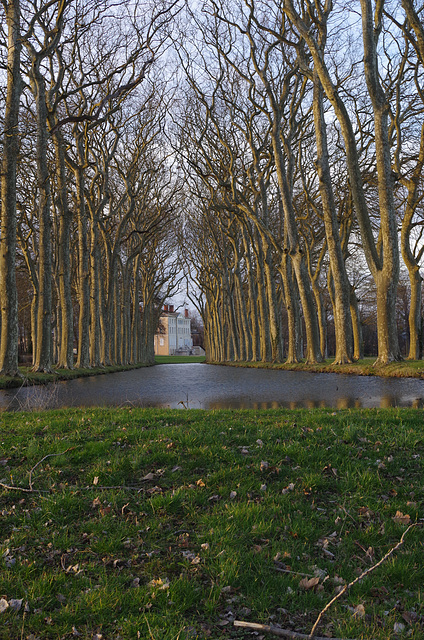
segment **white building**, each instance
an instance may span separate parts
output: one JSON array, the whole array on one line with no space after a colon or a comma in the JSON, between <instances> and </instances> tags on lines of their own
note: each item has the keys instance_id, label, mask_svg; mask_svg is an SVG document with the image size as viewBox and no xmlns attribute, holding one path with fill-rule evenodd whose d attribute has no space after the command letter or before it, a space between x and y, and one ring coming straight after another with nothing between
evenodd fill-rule
<instances>
[{"instance_id":1,"label":"white building","mask_svg":"<svg viewBox=\"0 0 424 640\"><path fill-rule=\"evenodd\" d=\"M185 310L184 314L174 311L173 305L165 305L164 310L160 316L159 327L154 337L154 349L155 355L159 355L190 354L193 347L193 343L191 335L191 320L188 316L188 310Z\"/></svg>"}]
</instances>

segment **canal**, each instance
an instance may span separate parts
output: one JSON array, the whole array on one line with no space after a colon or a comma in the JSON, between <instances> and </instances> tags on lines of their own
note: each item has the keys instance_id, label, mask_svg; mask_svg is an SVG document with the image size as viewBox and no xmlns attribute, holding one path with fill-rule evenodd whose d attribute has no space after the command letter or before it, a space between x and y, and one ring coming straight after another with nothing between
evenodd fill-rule
<instances>
[{"instance_id":1,"label":"canal","mask_svg":"<svg viewBox=\"0 0 424 640\"><path fill-rule=\"evenodd\" d=\"M198 363L159 365L111 374L60 382L53 384L0 391L0 410L32 410L54 408L100 406L131 406L146 407L220 409L298 407L368 408L377 407L422 407L424 403L424 381L412 378L387 378L333 374L215 366Z\"/></svg>"}]
</instances>

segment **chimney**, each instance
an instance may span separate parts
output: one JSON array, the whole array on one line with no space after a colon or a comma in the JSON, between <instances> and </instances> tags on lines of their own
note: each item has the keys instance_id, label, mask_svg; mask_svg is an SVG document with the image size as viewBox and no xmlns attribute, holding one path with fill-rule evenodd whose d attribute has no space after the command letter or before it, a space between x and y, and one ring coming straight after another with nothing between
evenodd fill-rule
<instances>
[{"instance_id":1,"label":"chimney","mask_svg":"<svg viewBox=\"0 0 424 640\"><path fill-rule=\"evenodd\" d=\"M189 309L185 309L185 318L188 318L189 317L188 310Z\"/></svg>"},{"instance_id":2,"label":"chimney","mask_svg":"<svg viewBox=\"0 0 424 640\"><path fill-rule=\"evenodd\" d=\"M173 313L174 311L174 305L169 305L169 312Z\"/></svg>"},{"instance_id":3,"label":"chimney","mask_svg":"<svg viewBox=\"0 0 424 640\"><path fill-rule=\"evenodd\" d=\"M167 312L168 312L168 304L165 304L164 307L164 311Z\"/></svg>"}]
</instances>

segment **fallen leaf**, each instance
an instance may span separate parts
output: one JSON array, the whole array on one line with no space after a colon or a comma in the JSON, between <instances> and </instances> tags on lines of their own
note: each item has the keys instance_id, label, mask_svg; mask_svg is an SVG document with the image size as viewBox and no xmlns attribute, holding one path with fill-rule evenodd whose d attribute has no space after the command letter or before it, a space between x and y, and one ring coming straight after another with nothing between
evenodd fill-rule
<instances>
[{"instance_id":1,"label":"fallen leaf","mask_svg":"<svg viewBox=\"0 0 424 640\"><path fill-rule=\"evenodd\" d=\"M6 599L2 598L0 600L0 613L2 613L8 609L9 605L9 604Z\"/></svg>"},{"instance_id":2,"label":"fallen leaf","mask_svg":"<svg viewBox=\"0 0 424 640\"><path fill-rule=\"evenodd\" d=\"M169 580L168 578L160 578L158 579L154 579L149 582L148 585L153 588L158 588L162 590L168 589L170 585Z\"/></svg>"},{"instance_id":3,"label":"fallen leaf","mask_svg":"<svg viewBox=\"0 0 424 640\"><path fill-rule=\"evenodd\" d=\"M314 588L319 582L319 577L314 577L312 578L304 578L300 581L299 585L302 589L309 590Z\"/></svg>"},{"instance_id":4,"label":"fallen leaf","mask_svg":"<svg viewBox=\"0 0 424 640\"><path fill-rule=\"evenodd\" d=\"M365 616L365 609L363 605L361 604L359 604L354 610L352 615L354 616L352 617L363 619Z\"/></svg>"},{"instance_id":5,"label":"fallen leaf","mask_svg":"<svg viewBox=\"0 0 424 640\"><path fill-rule=\"evenodd\" d=\"M95 476L93 480L93 485L97 485L99 481L99 477L97 476Z\"/></svg>"},{"instance_id":6,"label":"fallen leaf","mask_svg":"<svg viewBox=\"0 0 424 640\"><path fill-rule=\"evenodd\" d=\"M196 485L199 487L204 487L206 486L203 480L201 479L200 479L196 481Z\"/></svg>"},{"instance_id":7,"label":"fallen leaf","mask_svg":"<svg viewBox=\"0 0 424 640\"><path fill-rule=\"evenodd\" d=\"M269 465L270 464L266 461L261 461L260 466L260 470L263 471L267 469L268 469Z\"/></svg>"},{"instance_id":8,"label":"fallen leaf","mask_svg":"<svg viewBox=\"0 0 424 640\"><path fill-rule=\"evenodd\" d=\"M236 497L237 496L237 492L235 491L231 491L229 496L230 500L234 500Z\"/></svg>"},{"instance_id":9,"label":"fallen leaf","mask_svg":"<svg viewBox=\"0 0 424 640\"><path fill-rule=\"evenodd\" d=\"M155 474L151 472L147 474L142 478L142 481L150 481L154 480L155 476Z\"/></svg>"},{"instance_id":10,"label":"fallen leaf","mask_svg":"<svg viewBox=\"0 0 424 640\"><path fill-rule=\"evenodd\" d=\"M404 514L400 511L397 511L394 517L393 516L393 521L398 524L409 525L411 520L410 516L408 514Z\"/></svg>"},{"instance_id":11,"label":"fallen leaf","mask_svg":"<svg viewBox=\"0 0 424 640\"><path fill-rule=\"evenodd\" d=\"M282 490L282 494L286 494L290 492L291 491L293 491L295 487L294 483L290 483L287 487Z\"/></svg>"},{"instance_id":12,"label":"fallen leaf","mask_svg":"<svg viewBox=\"0 0 424 640\"><path fill-rule=\"evenodd\" d=\"M10 607L13 611L17 612L21 609L22 605L23 599L12 599L10 600L9 601L9 605Z\"/></svg>"},{"instance_id":13,"label":"fallen leaf","mask_svg":"<svg viewBox=\"0 0 424 640\"><path fill-rule=\"evenodd\" d=\"M401 633L405 630L405 626L403 623L395 622L394 625L393 629L395 633Z\"/></svg>"},{"instance_id":14,"label":"fallen leaf","mask_svg":"<svg viewBox=\"0 0 424 640\"><path fill-rule=\"evenodd\" d=\"M402 613L402 617L408 624L412 625L417 622L418 617L417 613L413 612L406 612L406 611Z\"/></svg>"}]
</instances>

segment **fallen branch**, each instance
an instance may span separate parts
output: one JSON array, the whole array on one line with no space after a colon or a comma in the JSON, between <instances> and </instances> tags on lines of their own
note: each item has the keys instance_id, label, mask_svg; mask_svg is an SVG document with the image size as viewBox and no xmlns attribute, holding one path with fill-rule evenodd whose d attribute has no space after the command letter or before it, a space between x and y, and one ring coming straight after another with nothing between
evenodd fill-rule
<instances>
[{"instance_id":1,"label":"fallen branch","mask_svg":"<svg viewBox=\"0 0 424 640\"><path fill-rule=\"evenodd\" d=\"M47 493L47 491L43 491L35 489L30 489L12 485L8 485L1 482L0 483L0 487L1 487L8 490L15 490L24 492L29 493Z\"/></svg>"},{"instance_id":2,"label":"fallen branch","mask_svg":"<svg viewBox=\"0 0 424 640\"><path fill-rule=\"evenodd\" d=\"M406 535L411 529L417 526L422 526L422 522L412 524L405 530L397 544L392 548L374 565L367 569L351 582L343 587L339 593L329 601L319 614L312 628L310 634L305 634L281 628L274 626L235 620L233 625L236 627L266 632L277 636L294 640L326 640L322 637L316 636L315 632L324 614L332 605L332 604L348 591L351 587L360 581L369 574L386 561L394 552L398 550L403 543ZM347 639L333 638L333 640L345 640Z\"/></svg>"},{"instance_id":3,"label":"fallen branch","mask_svg":"<svg viewBox=\"0 0 424 640\"><path fill-rule=\"evenodd\" d=\"M279 572L284 573L301 576L303 577L312 578L316 576L313 576L313 575L295 571L290 570L282 568L278 566L274 566L274 569Z\"/></svg>"},{"instance_id":4,"label":"fallen branch","mask_svg":"<svg viewBox=\"0 0 424 640\"><path fill-rule=\"evenodd\" d=\"M29 475L29 490L33 492L32 474L37 467L42 464L43 461L50 457L55 457L63 455L69 451L75 448L76 447L71 447L62 452L58 453L48 454L42 458L39 462L37 462L35 466L30 470Z\"/></svg>"},{"instance_id":5,"label":"fallen branch","mask_svg":"<svg viewBox=\"0 0 424 640\"><path fill-rule=\"evenodd\" d=\"M32 479L32 475L36 468L45 460L50 457L54 457L63 455L76 447L70 447L64 451L59 453L48 454L44 457L32 467L29 473L29 488L26 488L12 485L8 485L4 483L0 482L0 486L5 489L10 490L15 490L27 493L49 493L49 490L42 490L34 489Z\"/></svg>"},{"instance_id":6,"label":"fallen branch","mask_svg":"<svg viewBox=\"0 0 424 640\"><path fill-rule=\"evenodd\" d=\"M241 628L249 629L253 631L261 631L275 635L284 638L288 638L294 640L308 640L310 636L309 635L284 629L271 625L267 625L261 624L234 620L234 626ZM328 640L328 638L320 637L316 636L314 640ZM344 639L338 638L334 638L331 640L342 640Z\"/></svg>"},{"instance_id":7,"label":"fallen branch","mask_svg":"<svg viewBox=\"0 0 424 640\"><path fill-rule=\"evenodd\" d=\"M384 562L404 543L404 539L407 533L413 528L417 526L421 526L421 523L413 523L403 533L398 543L393 547L374 565L370 567L348 584L344 586L342 590L325 606L319 614L316 621L313 626L310 635L307 637L311 640L315 637L314 634L324 613L329 609L331 605L343 595L354 585L360 581L366 576L372 572Z\"/></svg>"}]
</instances>

